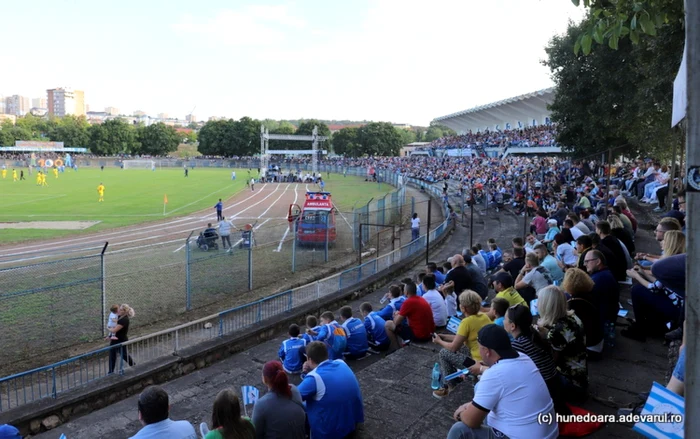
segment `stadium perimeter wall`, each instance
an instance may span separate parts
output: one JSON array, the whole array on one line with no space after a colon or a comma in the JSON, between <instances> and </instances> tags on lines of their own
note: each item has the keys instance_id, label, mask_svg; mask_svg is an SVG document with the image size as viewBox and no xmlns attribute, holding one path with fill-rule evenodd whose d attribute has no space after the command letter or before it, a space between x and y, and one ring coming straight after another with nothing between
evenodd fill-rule
<instances>
[{"instance_id":1,"label":"stadium perimeter wall","mask_svg":"<svg viewBox=\"0 0 700 439\"><path fill-rule=\"evenodd\" d=\"M149 361L146 369L137 367L125 375L115 374L63 393L56 398L46 398L0 413L0 424L7 423L17 426L23 435L34 434L51 429L74 418L107 406L137 393L146 386L162 383L203 368L272 338L277 334L286 330L291 323L304 324L305 316L340 307L352 300L356 300L383 286L386 282L415 264L425 257L425 251L413 251L411 255L356 283L310 303L294 308L282 316L276 315L266 319L258 324L231 335L226 335L179 350L171 355ZM444 232L430 240L430 249L434 249L447 240L453 231L454 222L446 220ZM429 192L429 196L435 200L440 201L436 192Z\"/></svg>"}]
</instances>

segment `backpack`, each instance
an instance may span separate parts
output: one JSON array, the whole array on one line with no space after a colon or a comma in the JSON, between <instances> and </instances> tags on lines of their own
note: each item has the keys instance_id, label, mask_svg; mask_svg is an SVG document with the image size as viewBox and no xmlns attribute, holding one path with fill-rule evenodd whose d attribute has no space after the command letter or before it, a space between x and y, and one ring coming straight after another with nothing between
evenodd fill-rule
<instances>
[{"instance_id":1,"label":"backpack","mask_svg":"<svg viewBox=\"0 0 700 439\"><path fill-rule=\"evenodd\" d=\"M327 325L330 333L333 335L330 341L330 347L335 353L340 354L346 350L347 344L347 337L345 331L342 327L335 325Z\"/></svg>"}]
</instances>

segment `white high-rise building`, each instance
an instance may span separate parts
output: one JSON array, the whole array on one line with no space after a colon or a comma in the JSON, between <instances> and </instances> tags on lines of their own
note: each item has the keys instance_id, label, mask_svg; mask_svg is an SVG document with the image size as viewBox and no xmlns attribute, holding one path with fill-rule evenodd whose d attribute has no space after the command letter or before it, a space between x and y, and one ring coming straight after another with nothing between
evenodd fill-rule
<instances>
[{"instance_id":1,"label":"white high-rise building","mask_svg":"<svg viewBox=\"0 0 700 439\"><path fill-rule=\"evenodd\" d=\"M68 88L47 89L48 101L48 111L50 116L61 117L68 115L84 116L86 113L86 109L83 91L75 90Z\"/></svg>"},{"instance_id":2,"label":"white high-rise building","mask_svg":"<svg viewBox=\"0 0 700 439\"><path fill-rule=\"evenodd\" d=\"M32 99L32 108L39 108L46 109L47 107L47 99L45 98L36 98Z\"/></svg>"},{"instance_id":3,"label":"white high-rise building","mask_svg":"<svg viewBox=\"0 0 700 439\"><path fill-rule=\"evenodd\" d=\"M114 107L106 107L104 111L111 116L118 116L120 113L118 108Z\"/></svg>"}]
</instances>

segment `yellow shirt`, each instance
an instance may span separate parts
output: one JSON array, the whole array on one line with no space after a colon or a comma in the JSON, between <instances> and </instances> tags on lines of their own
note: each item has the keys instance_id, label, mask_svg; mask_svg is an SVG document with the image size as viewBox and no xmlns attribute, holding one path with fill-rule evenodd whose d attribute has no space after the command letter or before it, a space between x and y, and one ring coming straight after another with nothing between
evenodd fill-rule
<instances>
[{"instance_id":1,"label":"yellow shirt","mask_svg":"<svg viewBox=\"0 0 700 439\"><path fill-rule=\"evenodd\" d=\"M464 343L469 349L473 359L478 362L482 360L479 351L477 339L478 332L482 327L493 323L487 315L479 312L478 314L469 316L463 319L460 324L456 333L458 335L465 337L465 341Z\"/></svg>"},{"instance_id":2,"label":"yellow shirt","mask_svg":"<svg viewBox=\"0 0 700 439\"><path fill-rule=\"evenodd\" d=\"M105 189L105 188L103 185L99 185L97 188L97 190L99 193L103 193Z\"/></svg>"},{"instance_id":3,"label":"yellow shirt","mask_svg":"<svg viewBox=\"0 0 700 439\"><path fill-rule=\"evenodd\" d=\"M516 290L512 287L497 293L495 297L498 297L506 299L509 302L510 306L521 305L527 306L527 303Z\"/></svg>"}]
</instances>

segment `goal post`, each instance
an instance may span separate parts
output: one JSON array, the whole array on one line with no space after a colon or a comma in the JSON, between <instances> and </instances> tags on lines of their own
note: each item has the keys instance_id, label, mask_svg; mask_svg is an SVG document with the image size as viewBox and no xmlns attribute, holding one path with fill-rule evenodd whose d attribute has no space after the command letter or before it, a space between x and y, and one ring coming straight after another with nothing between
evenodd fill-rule
<instances>
[{"instance_id":1,"label":"goal post","mask_svg":"<svg viewBox=\"0 0 700 439\"><path fill-rule=\"evenodd\" d=\"M148 159L135 159L131 160L123 160L123 169L143 169L150 170L154 168L154 167L159 169L160 165L159 161Z\"/></svg>"}]
</instances>

